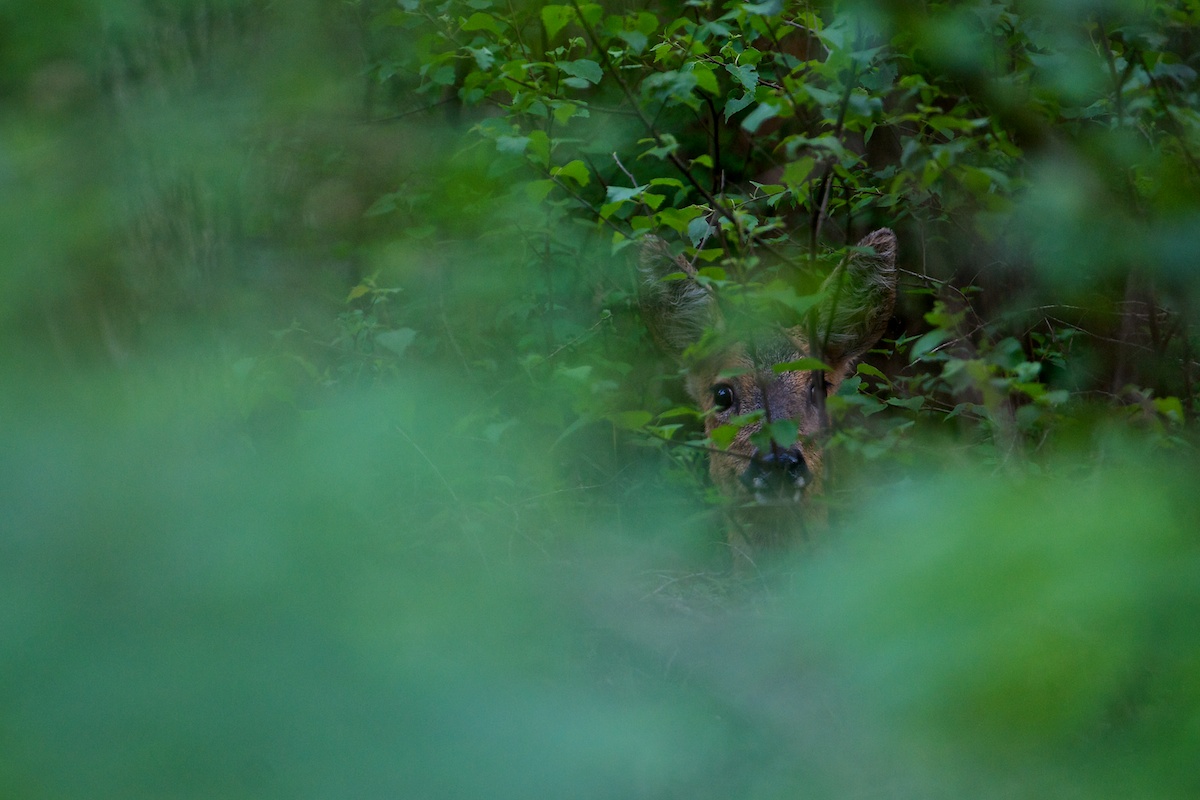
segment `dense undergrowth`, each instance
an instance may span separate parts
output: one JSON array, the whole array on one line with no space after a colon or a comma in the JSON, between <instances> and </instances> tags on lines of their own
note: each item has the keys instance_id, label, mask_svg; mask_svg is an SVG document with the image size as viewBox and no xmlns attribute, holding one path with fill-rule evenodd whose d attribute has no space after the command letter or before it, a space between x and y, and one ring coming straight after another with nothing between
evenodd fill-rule
<instances>
[{"instance_id":1,"label":"dense undergrowth","mask_svg":"<svg viewBox=\"0 0 1200 800\"><path fill-rule=\"evenodd\" d=\"M76 0L55 17L34 1L0 10L0 236L6 257L0 276L0 794L15 797L1195 797L1200 665L1194 301L1200 221L1196 2L740 3L318 2ZM707 482L702 431L672 363L655 352L636 309L636 240L652 232L694 260L736 323L794 319L812 307L822 278L866 231L887 225L899 234L902 297L885 336L831 401L832 523L823 539L742 576L728 573L723 502Z\"/></svg>"}]
</instances>

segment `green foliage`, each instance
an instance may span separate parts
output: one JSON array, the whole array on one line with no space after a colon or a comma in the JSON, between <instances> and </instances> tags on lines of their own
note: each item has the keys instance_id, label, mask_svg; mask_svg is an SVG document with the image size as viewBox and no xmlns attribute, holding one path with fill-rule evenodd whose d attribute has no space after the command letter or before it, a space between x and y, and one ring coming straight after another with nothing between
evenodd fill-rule
<instances>
[{"instance_id":1,"label":"green foliage","mask_svg":"<svg viewBox=\"0 0 1200 800\"><path fill-rule=\"evenodd\" d=\"M614 255L646 232L675 234L729 307L760 323L772 297L790 296L794 313L814 301L804 282L840 257L821 250L825 233L845 243L871 225L890 224L919 263L906 280L912 299L891 360L908 364L880 401L932 420L969 416L1006 452L1052 433L1068 400L1141 391L1177 401L1188 419L1196 407L1188 316L1192 287L1174 268L1197 244L1178 227L1196 214L1195 69L1189 63L1190 12L1174 5L1063 8L1043 3L1021 11L1002 3L923 4L919 13L903 7L732 5L725 9L696 3L685 13L573 4L507 9L488 3L447 3L416 9L404 22L422 33L411 67L427 93L439 85L467 107L492 108L474 127L546 212L546 237L560 239L583 226L610 236ZM1096 361L1116 362L1115 369L1079 369Z\"/></svg>"},{"instance_id":2,"label":"green foliage","mask_svg":"<svg viewBox=\"0 0 1200 800\"><path fill-rule=\"evenodd\" d=\"M18 797L589 796L604 797L1195 797L1197 601L1195 252L1200 251L1200 69L1195 2L610 2L146 0L76 1L49 16L39 3L9 3L0 20L0 239L8 246L0 283L0 631L0 795ZM692 351L803 318L822 301L821 283L869 229L897 230L902 293L888 332L827 401L830 529L822 545L729 576L725 506L706 480L706 457L764 414L742 415L705 438L673 365L657 355L638 316L633 260L644 235L663 237L719 298L727 322ZM795 440L796 423L773 420L758 442ZM822 369L818 353L786 368Z\"/></svg>"}]
</instances>

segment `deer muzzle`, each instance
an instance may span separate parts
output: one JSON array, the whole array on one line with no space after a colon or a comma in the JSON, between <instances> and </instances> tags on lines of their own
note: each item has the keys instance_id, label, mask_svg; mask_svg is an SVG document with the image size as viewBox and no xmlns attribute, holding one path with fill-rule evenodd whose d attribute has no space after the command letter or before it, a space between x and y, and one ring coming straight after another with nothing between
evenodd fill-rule
<instances>
[{"instance_id":1,"label":"deer muzzle","mask_svg":"<svg viewBox=\"0 0 1200 800\"><path fill-rule=\"evenodd\" d=\"M757 503L766 504L800 501L804 490L810 483L812 475L801 452L796 448L776 449L765 455L756 456L742 474L740 480L751 493Z\"/></svg>"}]
</instances>

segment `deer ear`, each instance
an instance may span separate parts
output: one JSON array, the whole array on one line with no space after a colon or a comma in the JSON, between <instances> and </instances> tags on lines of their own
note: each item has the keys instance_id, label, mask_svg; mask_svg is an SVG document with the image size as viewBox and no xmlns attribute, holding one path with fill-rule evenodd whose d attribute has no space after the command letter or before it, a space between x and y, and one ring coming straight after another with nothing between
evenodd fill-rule
<instances>
[{"instance_id":1,"label":"deer ear","mask_svg":"<svg viewBox=\"0 0 1200 800\"><path fill-rule=\"evenodd\" d=\"M897 239L892 230L884 228L870 233L857 244L859 251L854 253L825 280L822 289L824 299L818 308L816 335L822 357L826 362L839 368L866 352L882 335L892 314L897 288L896 255Z\"/></svg>"},{"instance_id":2,"label":"deer ear","mask_svg":"<svg viewBox=\"0 0 1200 800\"><path fill-rule=\"evenodd\" d=\"M667 243L656 237L645 237L641 246L639 269L641 280L639 295L639 304L642 315L655 341L664 352L678 359L685 349L699 341L706 331L720 326L721 320L715 297L711 291L696 280L696 270L685 258L672 256Z\"/></svg>"}]
</instances>

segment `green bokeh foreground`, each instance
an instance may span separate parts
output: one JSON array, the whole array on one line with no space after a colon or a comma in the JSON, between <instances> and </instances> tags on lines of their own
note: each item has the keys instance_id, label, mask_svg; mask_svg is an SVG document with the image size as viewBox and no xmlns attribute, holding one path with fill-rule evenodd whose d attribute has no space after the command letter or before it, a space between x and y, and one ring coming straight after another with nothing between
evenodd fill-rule
<instances>
[{"instance_id":1,"label":"green bokeh foreground","mask_svg":"<svg viewBox=\"0 0 1200 800\"><path fill-rule=\"evenodd\" d=\"M5 518L0 563L2 658L0 792L9 797L964 797L1192 797L1199 788L1190 754L1200 745L1197 515L1188 463L1166 463L1112 444L1104 464L1061 463L1052 478L1010 478L971 469L915 473L848 517L823 546L783 566L771 580L732 581L678 550L659 498L625 496L624 507L548 497L522 505L511 489L543 480L545 455L453 432L473 393L443 375L414 373L402 387L372 389L312 413L274 443L252 442L225 416L222 390L166 390L166 377L188 372L182 358L161 367L164 382L131 395L128 380L101 375L5 394L0 496Z\"/></svg>"},{"instance_id":2,"label":"green bokeh foreground","mask_svg":"<svg viewBox=\"0 0 1200 800\"><path fill-rule=\"evenodd\" d=\"M554 257L542 262L536 208L493 147L468 142L438 114L393 127L363 125L353 26L321 4L194 3L213 16L180 14L153 4L78 2L56 17L34 2L12 3L0 18L11 47L0 54L0 239L7 245L0 282L0 798L580 797L777 798L1193 798L1200 794L1200 608L1196 458L1175 439L1127 431L1127 414L1082 412L1039 465L995 466L995 452L963 462L960 440L921 443L884 481L859 480L824 544L759 574L733 577L699 490L663 478L665 455L605 422L601 388L635 410L603 358L658 376L598 336L581 349L564 346L597 327L597 307L628 268L593 239L588 252L603 268L573 260L593 233L555 221ZM1037 167L1026 215L1035 238L1076 231L1061 249L1087 264L1106 247L1070 160ZM367 278L404 293L367 354L363 308L343 299ZM1191 293L1190 196L1156 260ZM192 71L171 37L192 23L214 35ZM109 73L115 52L128 54L132 91ZM623 319L611 339L637 339Z\"/></svg>"}]
</instances>

